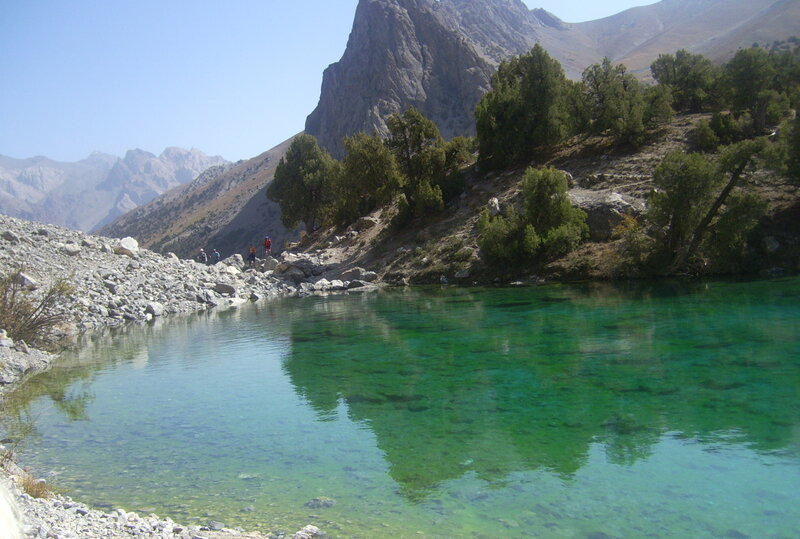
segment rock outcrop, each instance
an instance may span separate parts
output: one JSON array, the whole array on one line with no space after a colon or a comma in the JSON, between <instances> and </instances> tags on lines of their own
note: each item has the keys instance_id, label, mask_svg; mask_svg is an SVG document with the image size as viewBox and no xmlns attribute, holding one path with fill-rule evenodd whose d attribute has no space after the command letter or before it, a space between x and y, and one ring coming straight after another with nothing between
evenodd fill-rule
<instances>
[{"instance_id":1,"label":"rock outcrop","mask_svg":"<svg viewBox=\"0 0 800 539\"><path fill-rule=\"evenodd\" d=\"M456 135L474 134L473 110L481 96L489 87L492 68L469 44L462 36L443 25L434 13L434 7L429 0L362 0L359 4L347 48L341 61L329 66L324 72L320 103L307 119L305 132L315 135L322 145L335 155L341 156L341 138L359 131L387 135L385 119L393 113L401 112L413 106L435 122L444 136L450 138Z\"/></svg>"}]
</instances>

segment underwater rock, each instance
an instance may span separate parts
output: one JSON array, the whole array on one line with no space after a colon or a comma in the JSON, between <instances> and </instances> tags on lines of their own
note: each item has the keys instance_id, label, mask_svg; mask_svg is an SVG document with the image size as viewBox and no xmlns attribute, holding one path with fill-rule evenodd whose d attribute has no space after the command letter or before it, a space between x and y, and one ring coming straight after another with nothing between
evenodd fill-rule
<instances>
[{"instance_id":1,"label":"underwater rock","mask_svg":"<svg viewBox=\"0 0 800 539\"><path fill-rule=\"evenodd\" d=\"M337 503L333 499L325 497L316 497L305 504L306 507L314 509L327 508L333 507Z\"/></svg>"}]
</instances>

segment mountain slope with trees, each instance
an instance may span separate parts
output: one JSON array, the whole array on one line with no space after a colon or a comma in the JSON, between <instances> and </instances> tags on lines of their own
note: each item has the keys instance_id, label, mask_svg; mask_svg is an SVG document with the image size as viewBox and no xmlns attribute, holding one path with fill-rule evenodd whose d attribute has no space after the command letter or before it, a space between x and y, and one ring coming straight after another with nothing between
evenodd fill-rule
<instances>
[{"instance_id":1,"label":"mountain slope with trees","mask_svg":"<svg viewBox=\"0 0 800 539\"><path fill-rule=\"evenodd\" d=\"M658 85L647 86L607 59L586 68L580 83L568 81L560 65L540 47L500 65L477 111L477 142L461 139L444 142L434 124L413 108L388 118L390 133L381 146L376 137L370 147L384 167L385 184L363 185L360 192L381 192L392 201L382 206L375 201L348 215L351 226L336 217L351 198L340 186L353 184L368 175L351 178L342 163L329 156L309 134L296 141L278 165L274 182L266 194L280 203L284 211L303 201L315 200L301 216L309 233L305 244L314 248L359 236L359 230L372 230L356 249L342 250L390 279L434 280L508 279L533 274L587 277L628 275L719 274L766 270L775 263L790 271L798 270L798 223L786 218L800 209L797 190L800 131L794 110L800 97L800 43L795 39L766 48L742 49L721 69L702 56L683 51L660 56L650 67ZM589 235L588 214L570 203L577 195L568 190L570 176L575 182L580 158L623 160L658 151L657 157L636 171L636 182L608 182L613 200L622 199L619 192L636 185L639 201L624 209L590 200L586 210L605 212L609 221L601 226L614 230L570 267L570 256ZM460 214L460 242L442 224ZM481 204L480 197L490 185L504 194ZM597 191L594 179L577 179L584 191ZM314 192L292 191L292 186L313 184ZM399 237L411 244L394 247ZM677 111L680 130L671 119ZM605 183L606 174L592 176Z\"/></svg>"}]
</instances>

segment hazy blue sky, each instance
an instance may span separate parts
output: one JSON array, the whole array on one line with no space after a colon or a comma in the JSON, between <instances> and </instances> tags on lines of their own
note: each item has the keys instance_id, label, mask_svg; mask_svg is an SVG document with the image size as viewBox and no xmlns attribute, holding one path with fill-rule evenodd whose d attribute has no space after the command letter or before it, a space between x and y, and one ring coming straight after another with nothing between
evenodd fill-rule
<instances>
[{"instance_id":1,"label":"hazy blue sky","mask_svg":"<svg viewBox=\"0 0 800 539\"><path fill-rule=\"evenodd\" d=\"M42 155L64 161L78 161L96 150L122 156L127 149L140 148L158 154L167 146L194 148L232 160L253 157L303 130L305 119L317 104L324 67L340 59L351 28L357 0L41 0L0 0L0 154L20 158ZM653 0L524 0L530 8L542 7L569 22L597 19Z\"/></svg>"}]
</instances>

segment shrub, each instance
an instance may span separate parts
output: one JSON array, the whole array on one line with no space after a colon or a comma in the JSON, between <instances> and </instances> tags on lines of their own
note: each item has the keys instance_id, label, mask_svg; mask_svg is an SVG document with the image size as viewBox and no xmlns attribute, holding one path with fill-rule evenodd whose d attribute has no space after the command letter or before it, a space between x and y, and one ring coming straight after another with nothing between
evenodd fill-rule
<instances>
[{"instance_id":1,"label":"shrub","mask_svg":"<svg viewBox=\"0 0 800 539\"><path fill-rule=\"evenodd\" d=\"M701 120L695 128L690 131L689 136L689 143L690 147L693 151L704 152L712 152L716 150L720 142L719 138L712 128L709 121L705 120Z\"/></svg>"},{"instance_id":2,"label":"shrub","mask_svg":"<svg viewBox=\"0 0 800 539\"><path fill-rule=\"evenodd\" d=\"M60 308L67 297L73 293L73 287L64 279L59 279L38 299L34 297L33 293L25 288L22 277L22 271L18 270L0 279L0 327L6 330L11 338L15 340L22 340L30 344L36 344L45 342L55 326L68 318L68 313Z\"/></svg>"},{"instance_id":3,"label":"shrub","mask_svg":"<svg viewBox=\"0 0 800 539\"><path fill-rule=\"evenodd\" d=\"M34 498L41 499L46 499L51 497L56 493L44 479L37 479L31 475L26 473L22 477L20 485L24 492Z\"/></svg>"},{"instance_id":4,"label":"shrub","mask_svg":"<svg viewBox=\"0 0 800 539\"><path fill-rule=\"evenodd\" d=\"M585 212L572 206L567 196L567 181L564 173L551 168L543 169L530 168L524 173L522 189L525 212L521 215L511 207L501 216L491 217L486 209L482 214L478 226L480 235L479 245L484 255L491 264L516 266L534 262L540 257L545 260L559 257L573 250L588 234Z\"/></svg>"}]
</instances>

